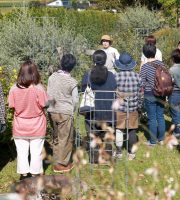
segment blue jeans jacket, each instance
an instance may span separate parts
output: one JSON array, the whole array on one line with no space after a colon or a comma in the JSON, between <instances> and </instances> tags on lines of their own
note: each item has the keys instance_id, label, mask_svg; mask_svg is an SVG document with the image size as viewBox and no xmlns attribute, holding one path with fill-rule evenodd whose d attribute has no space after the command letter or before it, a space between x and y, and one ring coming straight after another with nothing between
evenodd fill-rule
<instances>
[{"instance_id":1,"label":"blue jeans jacket","mask_svg":"<svg viewBox=\"0 0 180 200\"><path fill-rule=\"evenodd\" d=\"M149 94L145 94L144 99L145 97L145 108L147 112L148 120L148 125L150 136L150 143L155 144L156 144L157 141L161 141L164 140L165 132L165 127L164 110L164 103L165 99L163 98L158 98L153 95Z\"/></svg>"}]
</instances>

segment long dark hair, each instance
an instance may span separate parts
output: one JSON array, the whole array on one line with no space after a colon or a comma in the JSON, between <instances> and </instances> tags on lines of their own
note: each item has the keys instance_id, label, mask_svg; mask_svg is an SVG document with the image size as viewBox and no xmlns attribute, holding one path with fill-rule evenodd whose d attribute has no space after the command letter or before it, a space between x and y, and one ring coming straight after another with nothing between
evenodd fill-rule
<instances>
[{"instance_id":1,"label":"long dark hair","mask_svg":"<svg viewBox=\"0 0 180 200\"><path fill-rule=\"evenodd\" d=\"M33 84L37 85L40 81L40 76L38 71L37 68L36 64L32 61L30 60L28 60L21 64L21 65L18 76L17 81L17 86L21 88L23 87L27 88L32 84Z\"/></svg>"},{"instance_id":2,"label":"long dark hair","mask_svg":"<svg viewBox=\"0 0 180 200\"><path fill-rule=\"evenodd\" d=\"M107 79L108 74L108 70L107 69L104 65L106 61L107 57L106 53L102 50L97 50L93 55L93 60L95 65L93 69L91 70L91 74L90 78L92 83L99 85L101 85L105 83Z\"/></svg>"}]
</instances>

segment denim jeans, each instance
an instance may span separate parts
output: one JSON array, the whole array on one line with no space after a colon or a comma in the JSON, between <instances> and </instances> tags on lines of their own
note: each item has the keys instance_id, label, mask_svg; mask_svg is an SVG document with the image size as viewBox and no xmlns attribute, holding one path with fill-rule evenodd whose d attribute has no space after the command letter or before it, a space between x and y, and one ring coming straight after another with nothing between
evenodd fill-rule
<instances>
[{"instance_id":1,"label":"denim jeans","mask_svg":"<svg viewBox=\"0 0 180 200\"><path fill-rule=\"evenodd\" d=\"M180 134L180 92L175 92L175 90L169 98L170 107L170 111L172 119L172 123L175 124L175 128L174 132L175 136L176 134Z\"/></svg>"},{"instance_id":2,"label":"denim jeans","mask_svg":"<svg viewBox=\"0 0 180 200\"><path fill-rule=\"evenodd\" d=\"M148 126L150 134L150 143L155 144L156 144L157 141L161 141L164 140L165 132L165 127L164 110L164 103L165 99L163 98L158 98L153 95L146 95L145 93L145 108L147 112L148 120Z\"/></svg>"}]
</instances>

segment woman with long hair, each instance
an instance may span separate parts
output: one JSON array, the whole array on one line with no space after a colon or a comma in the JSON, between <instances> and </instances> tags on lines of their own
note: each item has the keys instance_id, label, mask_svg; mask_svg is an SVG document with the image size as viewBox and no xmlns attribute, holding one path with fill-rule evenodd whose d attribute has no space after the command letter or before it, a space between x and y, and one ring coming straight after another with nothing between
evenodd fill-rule
<instances>
[{"instance_id":1,"label":"woman with long hair","mask_svg":"<svg viewBox=\"0 0 180 200\"><path fill-rule=\"evenodd\" d=\"M8 99L9 107L14 109L13 130L13 137L15 142L17 153L17 173L21 174L21 180L27 177L31 174L32 176L37 175L43 173L42 157L41 155L44 143L44 139L46 132L46 117L44 112L44 108L46 104L47 100L47 95L43 87L40 83L40 76L35 63L30 60L28 60L21 65L16 84L12 86L10 90ZM30 163L28 159L30 151Z\"/></svg>"},{"instance_id":2,"label":"woman with long hair","mask_svg":"<svg viewBox=\"0 0 180 200\"><path fill-rule=\"evenodd\" d=\"M106 53L102 50L98 50L94 52L93 57L93 61L94 65L92 69L84 75L82 82L82 91L84 92L88 84L90 86L95 93L95 107L92 112L87 112L85 116L85 124L87 135L87 140L90 140L90 133L93 133L92 132L103 140L104 136L104 130L102 130L101 122L105 123L104 122L109 126L113 126L115 123L115 114L112 110L112 103L115 98L115 91L117 86L114 74L108 70L105 66L106 61L107 57ZM97 156L91 156L90 162L95 163L99 162L96 160L98 160ZM108 152L112 151L112 147L107 147L109 148ZM98 152L97 148L94 152ZM89 149L89 144L87 148Z\"/></svg>"}]
</instances>

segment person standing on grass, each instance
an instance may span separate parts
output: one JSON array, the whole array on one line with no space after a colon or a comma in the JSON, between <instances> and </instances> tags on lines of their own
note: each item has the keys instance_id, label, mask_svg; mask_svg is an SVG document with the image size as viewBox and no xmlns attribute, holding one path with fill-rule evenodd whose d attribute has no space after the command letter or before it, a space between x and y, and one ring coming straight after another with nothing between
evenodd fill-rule
<instances>
[{"instance_id":1,"label":"person standing on grass","mask_svg":"<svg viewBox=\"0 0 180 200\"><path fill-rule=\"evenodd\" d=\"M150 134L150 140L148 140L146 144L150 146L154 146L158 142L160 143L158 144L163 144L164 137L165 135L165 128L164 109L164 105L166 97L162 96L158 97L154 95L153 88L154 90L154 84L156 68L154 66L159 65L157 66L164 67L164 65L162 61L158 60L155 58L156 52L156 46L151 44L145 44L143 47L143 53L147 59L147 63L144 64L141 68L140 75L142 79L144 90L145 108L147 112L148 120L148 126Z\"/></svg>"},{"instance_id":2,"label":"person standing on grass","mask_svg":"<svg viewBox=\"0 0 180 200\"><path fill-rule=\"evenodd\" d=\"M6 113L5 106L4 97L3 90L0 82L0 133L3 133L6 129Z\"/></svg>"},{"instance_id":3,"label":"person standing on grass","mask_svg":"<svg viewBox=\"0 0 180 200\"><path fill-rule=\"evenodd\" d=\"M170 72L174 81L174 86L172 95L169 98L170 107L170 111L172 119L172 123L176 125L175 126L174 134L176 137L180 137L180 49L176 48L172 53L171 57L173 61L174 64L173 65L170 69Z\"/></svg>"},{"instance_id":4,"label":"person standing on grass","mask_svg":"<svg viewBox=\"0 0 180 200\"><path fill-rule=\"evenodd\" d=\"M120 70L116 75L117 89L117 93L118 107L116 108L117 112L116 123L116 151L115 151L113 156L116 158L121 159L122 157L122 150L123 140L126 140L127 136L126 135L127 128L128 128L129 132L128 139L128 156L129 160L133 160L135 158L135 154L132 150L133 145L138 142L137 141L137 137L136 133L138 126L138 110L142 108L143 97L142 82L140 77L139 74L133 71L136 65L136 61L132 58L130 54L129 54L125 52L120 55L120 56L118 60L116 60L116 65L119 70ZM128 127L127 124L126 125L127 112L129 112L129 117L128 122L129 120ZM128 110L127 106L129 107L129 111Z\"/></svg>"},{"instance_id":5,"label":"person standing on grass","mask_svg":"<svg viewBox=\"0 0 180 200\"><path fill-rule=\"evenodd\" d=\"M66 54L62 57L60 66L58 71L53 73L48 80L48 86L47 91L51 102L55 103L51 103L48 109L53 128L53 154L54 164L53 168L54 172L58 172L62 173L65 172L69 172L73 167L72 161L73 139L73 114L75 110L76 106L78 102L78 96L77 81L72 77L71 77L70 73L76 64L76 58L71 54Z\"/></svg>"},{"instance_id":6,"label":"person standing on grass","mask_svg":"<svg viewBox=\"0 0 180 200\"><path fill-rule=\"evenodd\" d=\"M30 176L30 174L33 176L38 175L43 173L42 155L41 155L44 143L46 131L46 117L44 112L44 108L48 99L45 91L43 87L40 83L40 76L37 67L33 61L28 60L21 65L16 84L12 86L10 90L8 99L9 107L14 109L13 130L13 137L15 142L17 153L17 173L21 174L20 180L21 180ZM30 164L29 161L29 149L30 151Z\"/></svg>"},{"instance_id":7,"label":"person standing on grass","mask_svg":"<svg viewBox=\"0 0 180 200\"><path fill-rule=\"evenodd\" d=\"M115 68L114 70L115 64L115 60L119 58L119 52L116 50L118 49L116 49L111 46L113 41L112 42L112 38L108 35L103 35L101 38L101 44L103 48L101 49L106 53L107 57L105 65L109 71L110 71L114 74L116 73Z\"/></svg>"},{"instance_id":8,"label":"person standing on grass","mask_svg":"<svg viewBox=\"0 0 180 200\"><path fill-rule=\"evenodd\" d=\"M96 50L93 55L93 61L94 65L92 69L84 74L82 81L82 92L84 92L88 84L95 93L95 107L90 114L90 112L87 112L85 116L85 126L87 134L87 144L90 140L90 134L94 135L100 138L104 141L105 134L105 130L103 130L101 126L102 122L111 127L114 125L115 121L115 117L114 113L111 108L113 100L115 99L115 91L117 86L116 83L115 77L113 73L107 70L107 68L103 65L105 65L107 56L105 52L102 50ZM91 155L90 153L90 162L94 163L98 163L98 159L99 153L95 153L98 152L98 147L95 147L93 152L93 148L88 152L93 154ZM112 146L107 143L105 149L107 150L107 154L111 152ZM89 150L90 147L88 143L87 149Z\"/></svg>"}]
</instances>

